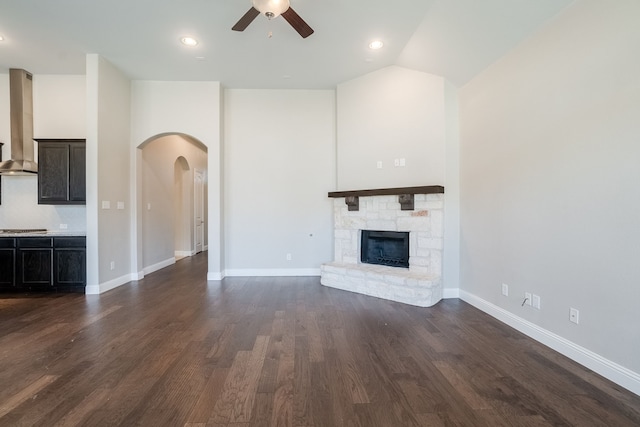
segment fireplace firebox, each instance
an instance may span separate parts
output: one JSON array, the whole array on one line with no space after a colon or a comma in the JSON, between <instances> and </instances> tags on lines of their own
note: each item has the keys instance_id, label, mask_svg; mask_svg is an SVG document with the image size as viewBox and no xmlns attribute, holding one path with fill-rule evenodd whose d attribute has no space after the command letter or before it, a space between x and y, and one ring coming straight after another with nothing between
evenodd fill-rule
<instances>
[{"instance_id":1,"label":"fireplace firebox","mask_svg":"<svg viewBox=\"0 0 640 427\"><path fill-rule=\"evenodd\" d=\"M396 267L409 268L409 232L382 231L370 230L361 230L361 263L375 264Z\"/></svg>"}]
</instances>

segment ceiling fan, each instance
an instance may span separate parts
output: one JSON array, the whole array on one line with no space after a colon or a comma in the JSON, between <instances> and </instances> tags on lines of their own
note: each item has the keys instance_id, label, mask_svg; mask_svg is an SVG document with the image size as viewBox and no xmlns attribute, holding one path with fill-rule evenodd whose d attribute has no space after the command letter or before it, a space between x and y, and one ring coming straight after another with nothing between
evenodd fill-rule
<instances>
[{"instance_id":1,"label":"ceiling fan","mask_svg":"<svg viewBox=\"0 0 640 427\"><path fill-rule=\"evenodd\" d=\"M290 0L252 0L252 6L249 10L231 29L235 31L244 31L248 26L258 15L263 14L270 20L275 18L280 15L304 38L306 38L315 32L290 6Z\"/></svg>"}]
</instances>

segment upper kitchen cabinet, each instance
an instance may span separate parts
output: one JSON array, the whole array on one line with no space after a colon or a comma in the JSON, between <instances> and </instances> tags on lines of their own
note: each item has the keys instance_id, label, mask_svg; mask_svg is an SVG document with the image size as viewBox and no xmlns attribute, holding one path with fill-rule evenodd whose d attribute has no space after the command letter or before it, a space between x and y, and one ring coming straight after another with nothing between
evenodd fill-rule
<instances>
[{"instance_id":1,"label":"upper kitchen cabinet","mask_svg":"<svg viewBox=\"0 0 640 427\"><path fill-rule=\"evenodd\" d=\"M36 139L38 143L38 203L55 205L86 204L86 145L84 139Z\"/></svg>"}]
</instances>

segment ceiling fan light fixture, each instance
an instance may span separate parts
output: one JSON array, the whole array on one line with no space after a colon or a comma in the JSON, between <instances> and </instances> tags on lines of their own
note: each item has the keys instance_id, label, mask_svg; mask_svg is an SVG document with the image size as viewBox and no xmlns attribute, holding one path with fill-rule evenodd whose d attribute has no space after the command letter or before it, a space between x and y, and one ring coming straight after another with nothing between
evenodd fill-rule
<instances>
[{"instance_id":1,"label":"ceiling fan light fixture","mask_svg":"<svg viewBox=\"0 0 640 427\"><path fill-rule=\"evenodd\" d=\"M272 19L280 15L290 8L290 4L289 0L252 0L253 7L261 13L265 15L268 19Z\"/></svg>"}]
</instances>

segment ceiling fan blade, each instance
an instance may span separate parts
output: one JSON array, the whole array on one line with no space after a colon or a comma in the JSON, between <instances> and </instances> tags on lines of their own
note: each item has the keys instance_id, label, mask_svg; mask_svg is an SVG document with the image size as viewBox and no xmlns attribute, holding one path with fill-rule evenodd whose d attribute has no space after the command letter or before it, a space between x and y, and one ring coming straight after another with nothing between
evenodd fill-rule
<instances>
[{"instance_id":1,"label":"ceiling fan blade","mask_svg":"<svg viewBox=\"0 0 640 427\"><path fill-rule=\"evenodd\" d=\"M304 38L306 38L315 32L291 7L285 11L281 15L300 35Z\"/></svg>"},{"instance_id":2,"label":"ceiling fan blade","mask_svg":"<svg viewBox=\"0 0 640 427\"><path fill-rule=\"evenodd\" d=\"M253 7L251 7L248 11L232 28L232 30L237 31L244 31L248 26L260 13L258 10Z\"/></svg>"}]
</instances>

